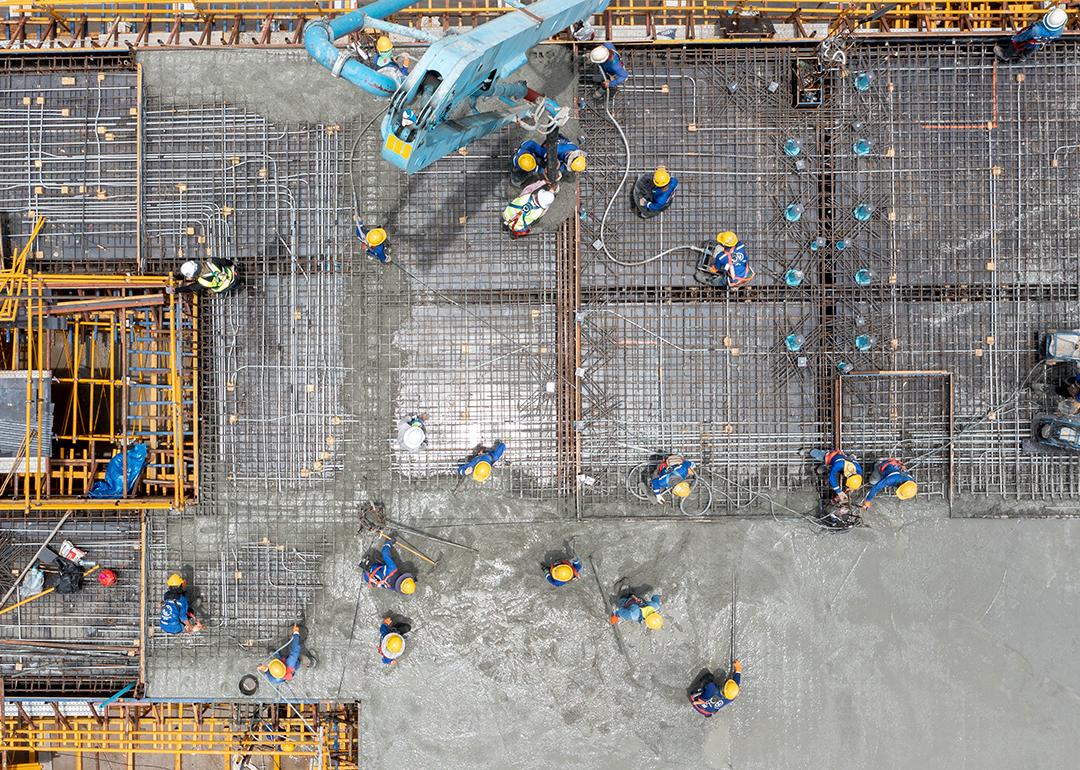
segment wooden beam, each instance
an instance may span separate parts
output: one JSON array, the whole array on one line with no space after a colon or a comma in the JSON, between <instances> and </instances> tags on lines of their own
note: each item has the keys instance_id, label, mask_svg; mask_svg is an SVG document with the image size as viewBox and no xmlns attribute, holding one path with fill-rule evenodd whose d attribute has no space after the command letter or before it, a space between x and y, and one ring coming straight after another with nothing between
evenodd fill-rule
<instances>
[{"instance_id":1,"label":"wooden beam","mask_svg":"<svg viewBox=\"0 0 1080 770\"><path fill-rule=\"evenodd\" d=\"M57 720L69 731L73 729L70 721L60 710L57 703L54 701L50 701L49 704Z\"/></svg>"},{"instance_id":2,"label":"wooden beam","mask_svg":"<svg viewBox=\"0 0 1080 770\"><path fill-rule=\"evenodd\" d=\"M165 45L172 46L179 45L182 26L182 17L180 13L176 14Z\"/></svg>"}]
</instances>

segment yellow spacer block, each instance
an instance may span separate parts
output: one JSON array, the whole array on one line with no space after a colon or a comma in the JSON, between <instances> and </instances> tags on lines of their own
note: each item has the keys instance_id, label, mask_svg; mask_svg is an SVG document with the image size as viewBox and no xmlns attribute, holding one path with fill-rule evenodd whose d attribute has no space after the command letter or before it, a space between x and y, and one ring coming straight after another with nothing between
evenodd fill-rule
<instances>
[{"instance_id":1,"label":"yellow spacer block","mask_svg":"<svg viewBox=\"0 0 1080 770\"><path fill-rule=\"evenodd\" d=\"M61 116L64 117L70 117L71 115L71 109L69 108L62 108L61 111Z\"/></svg>"},{"instance_id":2,"label":"yellow spacer block","mask_svg":"<svg viewBox=\"0 0 1080 770\"><path fill-rule=\"evenodd\" d=\"M182 193L187 191L188 187L185 183L177 183L176 186L178 191Z\"/></svg>"},{"instance_id":3,"label":"yellow spacer block","mask_svg":"<svg viewBox=\"0 0 1080 770\"><path fill-rule=\"evenodd\" d=\"M104 72L100 72L97 74L97 78L98 82L102 82L106 79L106 75Z\"/></svg>"},{"instance_id":4,"label":"yellow spacer block","mask_svg":"<svg viewBox=\"0 0 1080 770\"><path fill-rule=\"evenodd\" d=\"M45 100L44 96L37 96L35 99L35 103L38 105L43 105L45 104Z\"/></svg>"},{"instance_id":5,"label":"yellow spacer block","mask_svg":"<svg viewBox=\"0 0 1080 770\"><path fill-rule=\"evenodd\" d=\"M258 174L259 178L263 178L265 179L268 175L268 169L264 167L258 170Z\"/></svg>"},{"instance_id":6,"label":"yellow spacer block","mask_svg":"<svg viewBox=\"0 0 1080 770\"><path fill-rule=\"evenodd\" d=\"M110 132L106 132L108 133L105 133L104 137L106 141L112 141L114 140L114 136L115 135Z\"/></svg>"},{"instance_id":7,"label":"yellow spacer block","mask_svg":"<svg viewBox=\"0 0 1080 770\"><path fill-rule=\"evenodd\" d=\"M994 346L996 341L995 337L991 335L986 337L985 340L987 346L990 347Z\"/></svg>"},{"instance_id":8,"label":"yellow spacer block","mask_svg":"<svg viewBox=\"0 0 1080 770\"><path fill-rule=\"evenodd\" d=\"M985 264L985 269L990 272L996 271L996 261L987 261Z\"/></svg>"},{"instance_id":9,"label":"yellow spacer block","mask_svg":"<svg viewBox=\"0 0 1080 770\"><path fill-rule=\"evenodd\" d=\"M70 189L68 186L61 186L60 191L60 193L65 195L70 193Z\"/></svg>"},{"instance_id":10,"label":"yellow spacer block","mask_svg":"<svg viewBox=\"0 0 1080 770\"><path fill-rule=\"evenodd\" d=\"M195 234L195 230L194 227L189 226L185 228L185 230L186 234L190 236Z\"/></svg>"},{"instance_id":11,"label":"yellow spacer block","mask_svg":"<svg viewBox=\"0 0 1080 770\"><path fill-rule=\"evenodd\" d=\"M103 126L98 126L96 130L99 135L103 135L107 132L107 128Z\"/></svg>"},{"instance_id":12,"label":"yellow spacer block","mask_svg":"<svg viewBox=\"0 0 1080 770\"><path fill-rule=\"evenodd\" d=\"M974 352L975 356L980 358L984 356L984 350L981 348L977 348Z\"/></svg>"},{"instance_id":13,"label":"yellow spacer block","mask_svg":"<svg viewBox=\"0 0 1080 770\"><path fill-rule=\"evenodd\" d=\"M96 198L99 200L103 200L107 199L108 195L106 190L102 188L98 188L96 191Z\"/></svg>"},{"instance_id":14,"label":"yellow spacer block","mask_svg":"<svg viewBox=\"0 0 1080 770\"><path fill-rule=\"evenodd\" d=\"M40 159L35 159L34 162L34 166L37 168L41 168L44 162Z\"/></svg>"},{"instance_id":15,"label":"yellow spacer block","mask_svg":"<svg viewBox=\"0 0 1080 770\"><path fill-rule=\"evenodd\" d=\"M230 162L234 165L239 165L241 162L241 158L238 156L233 156L230 158Z\"/></svg>"},{"instance_id":16,"label":"yellow spacer block","mask_svg":"<svg viewBox=\"0 0 1080 770\"><path fill-rule=\"evenodd\" d=\"M692 123L687 125L687 130L690 132L696 132L697 128L696 124Z\"/></svg>"},{"instance_id":17,"label":"yellow spacer block","mask_svg":"<svg viewBox=\"0 0 1080 770\"><path fill-rule=\"evenodd\" d=\"M234 212L234 208L229 206L225 206L221 209L223 217L227 217L231 216Z\"/></svg>"},{"instance_id":18,"label":"yellow spacer block","mask_svg":"<svg viewBox=\"0 0 1080 770\"><path fill-rule=\"evenodd\" d=\"M136 107L133 107L129 108L129 115L133 117L139 116L138 115L138 108Z\"/></svg>"},{"instance_id":19,"label":"yellow spacer block","mask_svg":"<svg viewBox=\"0 0 1080 770\"><path fill-rule=\"evenodd\" d=\"M26 96L22 98L22 104L25 106L30 106L32 102L30 96Z\"/></svg>"},{"instance_id":20,"label":"yellow spacer block","mask_svg":"<svg viewBox=\"0 0 1080 770\"><path fill-rule=\"evenodd\" d=\"M65 86L72 86L76 84L76 78L69 76L65 76L61 78L61 84Z\"/></svg>"},{"instance_id":21,"label":"yellow spacer block","mask_svg":"<svg viewBox=\"0 0 1080 770\"><path fill-rule=\"evenodd\" d=\"M43 195L44 193L44 188L40 186L35 186L34 189L34 194L37 195Z\"/></svg>"}]
</instances>

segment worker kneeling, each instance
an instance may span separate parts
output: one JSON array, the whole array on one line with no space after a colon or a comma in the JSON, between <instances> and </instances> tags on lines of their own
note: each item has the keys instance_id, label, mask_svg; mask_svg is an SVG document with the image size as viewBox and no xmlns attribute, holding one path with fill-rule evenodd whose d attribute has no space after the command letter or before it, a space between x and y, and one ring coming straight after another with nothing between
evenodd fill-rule
<instances>
[{"instance_id":1,"label":"worker kneeling","mask_svg":"<svg viewBox=\"0 0 1080 770\"><path fill-rule=\"evenodd\" d=\"M643 218L651 218L658 215L671 206L673 196L679 184L678 179L672 176L665 167L660 166L652 174L644 173L637 178L632 191L633 204L638 215Z\"/></svg>"},{"instance_id":2,"label":"worker kneeling","mask_svg":"<svg viewBox=\"0 0 1080 770\"><path fill-rule=\"evenodd\" d=\"M392 547L396 541L391 539L384 544L381 550L382 561L371 560L366 563L361 563L365 582L373 588L382 588L400 593L407 596L416 592L416 582L414 577L411 573L400 571L399 566L392 557Z\"/></svg>"},{"instance_id":3,"label":"worker kneeling","mask_svg":"<svg viewBox=\"0 0 1080 770\"><path fill-rule=\"evenodd\" d=\"M577 557L569 560L565 560L549 565L545 567L546 577L549 583L556 587L561 587L579 578L582 566Z\"/></svg>"},{"instance_id":4,"label":"worker kneeling","mask_svg":"<svg viewBox=\"0 0 1080 770\"><path fill-rule=\"evenodd\" d=\"M485 483L490 477L494 466L502 457L506 449L505 443L499 441L490 450L486 450L482 447L476 450L469 460L459 466L457 472L461 476L470 476L478 483Z\"/></svg>"},{"instance_id":5,"label":"worker kneeling","mask_svg":"<svg viewBox=\"0 0 1080 770\"><path fill-rule=\"evenodd\" d=\"M276 684L292 680L296 671L299 666L302 647L300 636L300 626L294 624L292 628L292 634L288 644L289 650L285 660L280 655L280 650L274 653L273 657L266 663L258 665L258 670L265 675L268 680Z\"/></svg>"},{"instance_id":6,"label":"worker kneeling","mask_svg":"<svg viewBox=\"0 0 1080 770\"><path fill-rule=\"evenodd\" d=\"M862 504L863 509L869 508L872 500L882 491L891 488L895 488L897 497L902 500L909 500L916 496L918 488L916 483L901 461L895 458L889 458L879 463L871 477L871 486Z\"/></svg>"},{"instance_id":7,"label":"worker kneeling","mask_svg":"<svg viewBox=\"0 0 1080 770\"><path fill-rule=\"evenodd\" d=\"M692 484L690 480L694 473L694 462L673 453L660 462L649 481L650 490L654 497L656 502L661 504L665 502L665 493L670 490L677 498L684 499L689 496L692 491Z\"/></svg>"},{"instance_id":8,"label":"worker kneeling","mask_svg":"<svg viewBox=\"0 0 1080 770\"><path fill-rule=\"evenodd\" d=\"M624 620L642 623L650 630L661 630L665 621L659 611L660 607L660 594L655 594L647 600L642 599L631 592L627 592L617 602L610 617L610 623L615 626L620 620Z\"/></svg>"},{"instance_id":9,"label":"worker kneeling","mask_svg":"<svg viewBox=\"0 0 1080 770\"><path fill-rule=\"evenodd\" d=\"M834 449L827 452L823 450L812 450L809 455L814 459L823 463L825 471L828 475L828 483L835 501L842 503L846 502L848 494L861 488L863 482L862 473L862 466L851 457L839 449Z\"/></svg>"},{"instance_id":10,"label":"worker kneeling","mask_svg":"<svg viewBox=\"0 0 1080 770\"><path fill-rule=\"evenodd\" d=\"M208 259L201 263L194 260L185 261L180 268L179 274L186 282L176 289L180 292L197 292L204 289L214 294L223 294L234 288L237 284L238 276L231 260L220 260Z\"/></svg>"},{"instance_id":11,"label":"worker kneeling","mask_svg":"<svg viewBox=\"0 0 1080 770\"><path fill-rule=\"evenodd\" d=\"M190 608L189 600L186 590L186 580L178 573L172 573L167 580L167 590L164 595L160 610L159 629L166 634L173 635L184 633L195 633L201 630L203 626Z\"/></svg>"},{"instance_id":12,"label":"worker kneeling","mask_svg":"<svg viewBox=\"0 0 1080 770\"><path fill-rule=\"evenodd\" d=\"M524 188L521 194L512 200L503 211L502 218L503 227L510 233L511 237L523 237L529 234L537 221L545 215L555 200L555 191L545 180L540 180Z\"/></svg>"},{"instance_id":13,"label":"worker kneeling","mask_svg":"<svg viewBox=\"0 0 1080 770\"><path fill-rule=\"evenodd\" d=\"M756 275L749 263L746 247L731 230L717 234L715 244L706 244L697 267L696 279L703 284L731 289L737 289L751 282Z\"/></svg>"},{"instance_id":14,"label":"worker kneeling","mask_svg":"<svg viewBox=\"0 0 1080 770\"><path fill-rule=\"evenodd\" d=\"M523 185L539 176L544 176L547 169L547 150L543 145L531 139L523 141L513 156L511 165L512 181L515 185ZM557 140L556 154L559 165L557 179L561 179L566 173L581 174L587 169L587 157L580 147L560 134Z\"/></svg>"},{"instance_id":15,"label":"worker kneeling","mask_svg":"<svg viewBox=\"0 0 1080 770\"><path fill-rule=\"evenodd\" d=\"M395 623L390 615L383 619L380 628L380 640L378 648L383 665L395 665L405 649L405 635L412 629L408 623Z\"/></svg>"},{"instance_id":16,"label":"worker kneeling","mask_svg":"<svg viewBox=\"0 0 1080 770\"><path fill-rule=\"evenodd\" d=\"M690 702L697 712L706 717L710 717L721 709L735 700L740 693L742 666L740 660L736 659L731 665L731 675L727 678L721 677L723 683L722 687L710 672L699 680L699 685L690 696Z\"/></svg>"}]
</instances>

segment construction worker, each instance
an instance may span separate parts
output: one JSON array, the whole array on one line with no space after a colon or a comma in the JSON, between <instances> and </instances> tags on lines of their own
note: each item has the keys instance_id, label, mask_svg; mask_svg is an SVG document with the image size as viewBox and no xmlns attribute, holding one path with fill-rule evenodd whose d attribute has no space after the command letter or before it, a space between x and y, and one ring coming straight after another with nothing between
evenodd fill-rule
<instances>
[{"instance_id":1,"label":"construction worker","mask_svg":"<svg viewBox=\"0 0 1080 770\"><path fill-rule=\"evenodd\" d=\"M191 609L186 590L186 580L178 573L172 573L167 579L167 588L161 604L159 620L159 629L166 634L175 635L182 633L195 633L204 628Z\"/></svg>"},{"instance_id":2,"label":"construction worker","mask_svg":"<svg viewBox=\"0 0 1080 770\"><path fill-rule=\"evenodd\" d=\"M376 42L376 47L375 67L378 72L391 78L399 86L403 83L408 74L407 64L409 59L404 59L404 64L396 57L392 40L387 35L381 35Z\"/></svg>"},{"instance_id":3,"label":"construction worker","mask_svg":"<svg viewBox=\"0 0 1080 770\"><path fill-rule=\"evenodd\" d=\"M405 635L412 629L408 623L395 623L391 616L385 616L380 627L380 640L378 649L382 662L387 665L395 665L405 649Z\"/></svg>"},{"instance_id":4,"label":"construction worker","mask_svg":"<svg viewBox=\"0 0 1080 770\"><path fill-rule=\"evenodd\" d=\"M469 460L459 466L457 472L461 476L470 476L478 483L484 483L490 478L493 466L501 459L506 449L506 445L499 440L490 450L486 450L482 447L475 450Z\"/></svg>"},{"instance_id":5,"label":"construction worker","mask_svg":"<svg viewBox=\"0 0 1080 770\"><path fill-rule=\"evenodd\" d=\"M357 236L364 244L366 248L366 253L369 258L375 259L384 264L389 264L391 260L387 231L381 226L367 226L354 214L355 231Z\"/></svg>"},{"instance_id":6,"label":"construction worker","mask_svg":"<svg viewBox=\"0 0 1080 770\"><path fill-rule=\"evenodd\" d=\"M1062 36L1068 23L1068 13L1062 4L1049 9L1040 20L1031 24L1010 38L995 44L995 54L1001 60L1007 62L1022 61L1034 55L1040 48Z\"/></svg>"},{"instance_id":7,"label":"construction worker","mask_svg":"<svg viewBox=\"0 0 1080 770\"><path fill-rule=\"evenodd\" d=\"M719 685L711 673L707 673L699 682L699 686L690 696L690 701L693 707L701 714L706 717L710 717L724 707L729 704L738 696L740 691L742 667L740 660L736 659L731 665L731 674L729 678L721 677L724 681L723 686Z\"/></svg>"},{"instance_id":8,"label":"construction worker","mask_svg":"<svg viewBox=\"0 0 1080 770\"><path fill-rule=\"evenodd\" d=\"M409 452L417 452L426 442L426 431L423 419L424 415L414 415L398 421L397 443L399 447Z\"/></svg>"},{"instance_id":9,"label":"construction worker","mask_svg":"<svg viewBox=\"0 0 1080 770\"><path fill-rule=\"evenodd\" d=\"M238 276L231 260L220 260L208 259L201 263L194 260L185 261L181 266L179 272L181 277L188 282L177 287L176 292L196 292L202 289L207 290L214 294L224 294L237 285Z\"/></svg>"},{"instance_id":10,"label":"construction worker","mask_svg":"<svg viewBox=\"0 0 1080 770\"><path fill-rule=\"evenodd\" d=\"M895 458L889 458L880 462L876 468L871 478L871 486L862 504L863 509L869 508L873 498L883 490L895 487L897 497L902 500L912 499L916 496L918 489L915 481L901 461Z\"/></svg>"},{"instance_id":11,"label":"construction worker","mask_svg":"<svg viewBox=\"0 0 1080 770\"><path fill-rule=\"evenodd\" d=\"M610 93L608 94L614 95L616 91L628 78L629 74L613 44L609 43L603 43L590 50L589 59L592 64L599 66L601 73L593 79Z\"/></svg>"},{"instance_id":12,"label":"construction worker","mask_svg":"<svg viewBox=\"0 0 1080 770\"><path fill-rule=\"evenodd\" d=\"M635 183L634 190L634 202L638 215L644 218L650 218L658 215L671 205L673 196L678 186L679 182L677 178L671 176L665 167L660 166L651 175L647 174L640 175Z\"/></svg>"},{"instance_id":13,"label":"construction worker","mask_svg":"<svg viewBox=\"0 0 1080 770\"><path fill-rule=\"evenodd\" d=\"M546 213L555 200L555 190L544 180L540 180L525 187L520 195L513 199L505 208L502 215L502 224L512 237L522 237L529 234L533 225Z\"/></svg>"},{"instance_id":14,"label":"construction worker","mask_svg":"<svg viewBox=\"0 0 1080 770\"><path fill-rule=\"evenodd\" d=\"M700 282L715 286L725 286L730 289L737 289L753 280L755 274L749 263L746 247L732 231L723 231L716 236L716 244L706 246L698 267L697 278Z\"/></svg>"},{"instance_id":15,"label":"construction worker","mask_svg":"<svg viewBox=\"0 0 1080 770\"><path fill-rule=\"evenodd\" d=\"M862 467L859 463L839 449L835 449L828 451L816 449L810 452L811 458L823 463L825 469L828 474L828 484L838 502L847 502L847 493L858 490L862 485Z\"/></svg>"},{"instance_id":16,"label":"construction worker","mask_svg":"<svg viewBox=\"0 0 1080 770\"><path fill-rule=\"evenodd\" d=\"M384 543L381 550L382 561L375 561L369 560L361 563L365 582L373 588L382 588L395 591L407 596L414 594L416 589L416 582L414 576L410 573L399 570L399 566L393 558L391 551L396 541L392 539Z\"/></svg>"},{"instance_id":17,"label":"construction worker","mask_svg":"<svg viewBox=\"0 0 1080 770\"><path fill-rule=\"evenodd\" d=\"M655 498L656 502L661 504L665 502L664 494L670 490L678 498L687 498L693 489L689 479L694 473L694 463L679 455L672 454L660 462L649 481L650 489Z\"/></svg>"},{"instance_id":18,"label":"construction worker","mask_svg":"<svg viewBox=\"0 0 1080 770\"><path fill-rule=\"evenodd\" d=\"M547 151L545 147L532 139L523 141L515 153L512 162L513 181L517 184L522 184L534 175L544 175L547 167ZM577 174L585 171L587 167L587 157L580 147L560 134L558 138L556 151L559 164L559 178L568 172Z\"/></svg>"},{"instance_id":19,"label":"construction worker","mask_svg":"<svg viewBox=\"0 0 1080 770\"><path fill-rule=\"evenodd\" d=\"M582 567L579 559L575 557L571 559L567 559L545 566L546 580L556 587L561 587L579 578Z\"/></svg>"},{"instance_id":20,"label":"construction worker","mask_svg":"<svg viewBox=\"0 0 1080 770\"><path fill-rule=\"evenodd\" d=\"M633 621L640 623L644 623L649 630L660 630L663 626L664 620L659 611L660 607L660 594L655 594L648 600L642 599L627 589L617 602L610 617L610 623L615 626L620 620Z\"/></svg>"},{"instance_id":21,"label":"construction worker","mask_svg":"<svg viewBox=\"0 0 1080 770\"><path fill-rule=\"evenodd\" d=\"M286 657L282 659L280 649L274 653L272 658L268 662L257 666L258 670L265 675L268 680L276 684L292 680L299 665L302 648L299 625L293 624L292 629L292 635L287 645L289 649Z\"/></svg>"}]
</instances>

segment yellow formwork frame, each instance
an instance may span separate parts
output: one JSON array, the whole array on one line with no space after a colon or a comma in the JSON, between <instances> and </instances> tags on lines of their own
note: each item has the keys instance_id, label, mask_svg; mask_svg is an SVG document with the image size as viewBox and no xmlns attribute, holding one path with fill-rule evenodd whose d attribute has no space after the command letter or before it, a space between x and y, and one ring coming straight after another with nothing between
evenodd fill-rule
<instances>
[{"instance_id":1,"label":"yellow formwork frame","mask_svg":"<svg viewBox=\"0 0 1080 770\"><path fill-rule=\"evenodd\" d=\"M12 272L0 288L0 301L11 304L11 319L19 318L7 356L7 368L26 372L24 452L29 456L17 458L13 474L22 480L19 497L0 496L0 510L45 511L77 509L99 511L183 508L196 479L187 477L187 465L197 468L197 442L184 439L184 426L192 424L198 394L194 368L185 371L177 357L194 348L196 304L191 304L192 330L181 330L176 281L170 276L108 276ZM105 463L94 450L95 445L126 447L134 442L128 434L128 394L132 381L127 352L128 319L132 313L143 313L143 321L157 311L139 306L150 295L160 307L159 325L146 333L162 332L156 354L148 359L166 364L164 375L152 374L153 382L163 385L165 406L147 406L148 414L134 413L134 423L156 429L160 423L169 443L159 446L157 435L148 440L154 468L146 483L151 489L164 487L164 494L91 501L81 496L104 470ZM54 415L53 433L64 442L90 447L77 458L74 449L62 446L51 460L43 456L45 424L42 397L45 378L72 388L73 396L67 413ZM46 315L66 319L67 331L59 333L45 329ZM109 341L104 350L98 347L97 334L90 334L89 346L84 341L87 332L102 332ZM107 408L106 433L97 429L99 412ZM54 337L61 338L61 350L51 350ZM59 353L61 374L52 372ZM185 412L185 398L193 403L191 412ZM67 350L66 334L73 342Z\"/></svg>"},{"instance_id":2,"label":"yellow formwork frame","mask_svg":"<svg viewBox=\"0 0 1080 770\"><path fill-rule=\"evenodd\" d=\"M275 757L275 767L279 758L285 756L310 763L308 767L320 770L353 770L357 769L359 704L293 704L273 706L277 713L270 719L239 719L234 705L163 702L143 703L118 703L85 716L65 715L59 705L53 704L53 714L32 716L23 711L4 717L0 731L0 752L25 751L52 752L76 755L77 767L97 755L126 758L127 767L135 767L135 758L141 755L173 755L175 770L182 770L185 756L222 757L224 768L230 769L233 757Z\"/></svg>"},{"instance_id":3,"label":"yellow formwork frame","mask_svg":"<svg viewBox=\"0 0 1080 770\"><path fill-rule=\"evenodd\" d=\"M311 19L349 12L362 3L337 1L325 4L303 0L273 3L262 0L224 0L204 9L197 2L186 8L172 0L123 0L98 4L85 0L49 0L42 2L0 1L11 17L25 16L30 24L58 26L69 32L82 23L112 24L119 20L138 26L147 20L198 24L215 20L220 22ZM859 17L873 12L884 4L879 0L851 0L847 2L798 2L791 0L762 0L742 2L711 2L707 0L614 0L602 16L614 26L644 25L647 18L658 17L671 24L680 18L693 19L693 24L714 24L733 13L761 13L779 22L795 16L802 23L831 23L840 18ZM1025 0L994 0L938 1L900 0L884 18L884 29L928 31L941 27L957 30L1006 29L1027 23L1046 12L1042 3ZM502 0L422 0L394 15L397 22L419 24L423 17L460 19L457 24L479 23L509 12Z\"/></svg>"}]
</instances>

